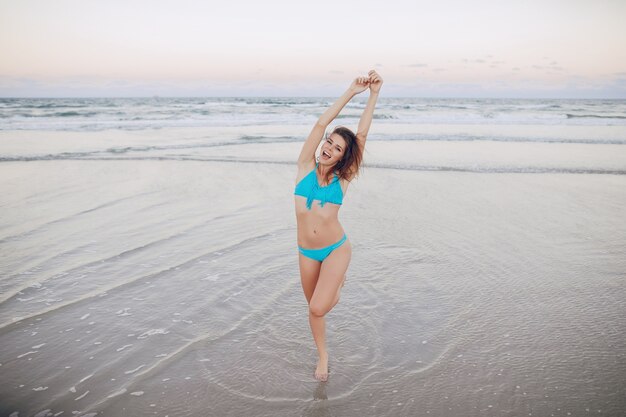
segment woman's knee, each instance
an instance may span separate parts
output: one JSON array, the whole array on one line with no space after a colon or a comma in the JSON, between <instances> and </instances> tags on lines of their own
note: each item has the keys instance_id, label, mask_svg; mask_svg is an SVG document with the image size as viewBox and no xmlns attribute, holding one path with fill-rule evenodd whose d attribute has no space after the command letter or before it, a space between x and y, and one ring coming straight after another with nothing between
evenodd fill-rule
<instances>
[{"instance_id":1,"label":"woman's knee","mask_svg":"<svg viewBox=\"0 0 626 417\"><path fill-rule=\"evenodd\" d=\"M322 317L326 315L330 309L328 305L326 305L326 303L317 302L317 301L313 299L309 304L309 310L312 315L316 317Z\"/></svg>"}]
</instances>

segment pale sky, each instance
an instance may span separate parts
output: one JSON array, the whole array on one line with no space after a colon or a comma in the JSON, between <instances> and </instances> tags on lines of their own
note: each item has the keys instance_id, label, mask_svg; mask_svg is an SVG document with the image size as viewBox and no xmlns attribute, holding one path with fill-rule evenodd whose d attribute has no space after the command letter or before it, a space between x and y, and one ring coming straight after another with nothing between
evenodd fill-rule
<instances>
[{"instance_id":1,"label":"pale sky","mask_svg":"<svg viewBox=\"0 0 626 417\"><path fill-rule=\"evenodd\" d=\"M441 97L483 97L626 98L626 0L441 0L329 1L265 0L261 1L165 0L0 0L0 97L119 96L333 96L341 93L353 78L375 68L385 79L384 93L389 96Z\"/></svg>"}]
</instances>

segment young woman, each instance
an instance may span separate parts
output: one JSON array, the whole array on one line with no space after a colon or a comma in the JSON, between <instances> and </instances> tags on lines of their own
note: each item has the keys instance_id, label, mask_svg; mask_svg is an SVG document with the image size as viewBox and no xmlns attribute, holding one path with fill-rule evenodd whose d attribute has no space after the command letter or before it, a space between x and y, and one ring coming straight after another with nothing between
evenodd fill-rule
<instances>
[{"instance_id":1,"label":"young woman","mask_svg":"<svg viewBox=\"0 0 626 417\"><path fill-rule=\"evenodd\" d=\"M338 213L350 181L357 176L376 103L383 80L373 69L366 77L357 77L345 93L321 115L302 147L298 162L295 192L295 205L297 221L297 236L299 251L299 265L303 290L309 306L309 321L319 358L315 374L316 379L326 381L328 377L328 355L325 342L325 315L337 304L351 257L351 245L338 219ZM328 134L317 158L316 152L328 126L352 98L369 88L370 92L368 101L359 122L356 134L344 127L338 127Z\"/></svg>"}]
</instances>

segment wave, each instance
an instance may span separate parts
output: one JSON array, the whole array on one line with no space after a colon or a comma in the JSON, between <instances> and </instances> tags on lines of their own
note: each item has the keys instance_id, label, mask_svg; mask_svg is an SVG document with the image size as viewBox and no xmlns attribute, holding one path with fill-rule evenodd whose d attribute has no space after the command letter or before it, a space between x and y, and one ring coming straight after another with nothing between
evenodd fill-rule
<instances>
[{"instance_id":1,"label":"wave","mask_svg":"<svg viewBox=\"0 0 626 417\"><path fill-rule=\"evenodd\" d=\"M408 135L384 135L378 134L370 140L391 141L434 141L453 142L457 141L461 142L474 141L499 142L532 143L549 143L604 145L626 145L626 139L596 139L574 138L562 138L540 137L536 138L520 137L491 137L475 135L449 135L445 136L439 135L418 135L414 134Z\"/></svg>"},{"instance_id":2,"label":"wave","mask_svg":"<svg viewBox=\"0 0 626 417\"><path fill-rule=\"evenodd\" d=\"M364 163L363 166L375 168L414 171L434 171L453 172L486 173L496 174L505 173L540 174L593 174L626 175L626 169L561 167L521 166L478 166L474 165L468 166L424 165L415 165ZM294 165L294 161L251 159L241 159L206 157L170 156L124 157L73 158L60 155L48 155L44 157L22 157L0 158L0 162L26 162L48 160L82 160L105 161L161 161L165 160L174 161L214 162L264 164Z\"/></svg>"},{"instance_id":3,"label":"wave","mask_svg":"<svg viewBox=\"0 0 626 417\"><path fill-rule=\"evenodd\" d=\"M605 115L587 114L577 115L568 113L566 115L568 119L577 118L590 118L609 119L626 119L626 115Z\"/></svg>"},{"instance_id":4,"label":"wave","mask_svg":"<svg viewBox=\"0 0 626 417\"><path fill-rule=\"evenodd\" d=\"M300 139L296 137L292 136L272 136L250 135L242 135L238 140L248 143L256 143L279 142L297 142L302 141L305 139Z\"/></svg>"},{"instance_id":5,"label":"wave","mask_svg":"<svg viewBox=\"0 0 626 417\"><path fill-rule=\"evenodd\" d=\"M145 279L156 279L170 272L195 263L202 258L234 250L248 245L252 242L266 239L278 231L290 230L289 226L248 237L227 245L203 253L190 256L183 260L158 270L144 274L140 273L128 279L115 281L106 280L106 285L99 286L90 291L80 294L75 299L61 299L58 304L47 305L45 308L22 315L0 323L0 336L25 320L43 316L53 311L58 311L115 291L122 291L126 288L130 287ZM128 256L139 251L148 249L181 236L185 236L190 230L196 229L198 225L194 226L160 239L155 240L100 260L95 260L65 271L64 277L74 271L79 271L93 265L98 265L104 262ZM4 294L0 302L3 306L13 300L18 294L31 286L32 282L13 289L8 293ZM200 223L199 225L207 224L216 220L238 216L242 210L248 210L253 206L246 206L236 212L216 216ZM55 275L40 282L45 282L59 276Z\"/></svg>"},{"instance_id":6,"label":"wave","mask_svg":"<svg viewBox=\"0 0 626 417\"><path fill-rule=\"evenodd\" d=\"M22 104L13 108L36 109L52 109L73 108L85 108L92 106L89 104L67 104L47 103L42 104Z\"/></svg>"},{"instance_id":7,"label":"wave","mask_svg":"<svg viewBox=\"0 0 626 417\"><path fill-rule=\"evenodd\" d=\"M41 130L84 131L114 129L119 130L136 130L174 127L308 124L333 102L332 98L279 97L233 98L169 98L153 97L148 98L0 99L0 130ZM423 124L465 124L582 125L624 125L626 120L626 100L527 100L392 98L383 97L379 101L373 118L381 122L392 122ZM358 119L367 102L358 98L347 104L344 114L339 115L338 119Z\"/></svg>"},{"instance_id":8,"label":"wave","mask_svg":"<svg viewBox=\"0 0 626 417\"><path fill-rule=\"evenodd\" d=\"M364 164L365 167L400 170L415 171L435 171L458 172L481 173L491 173L496 174L500 173L525 174L598 174L621 175L626 175L626 169L622 170L618 169L601 169L566 167L550 167L516 166L470 166L462 167L464 166L423 165L407 165L385 164Z\"/></svg>"},{"instance_id":9,"label":"wave","mask_svg":"<svg viewBox=\"0 0 626 417\"><path fill-rule=\"evenodd\" d=\"M41 114L25 113L20 113L13 116L17 116L27 118L53 118L76 117L91 117L101 115L100 112L91 111L87 112L69 111L60 111L62 112L46 113ZM7 117L11 117L10 115Z\"/></svg>"},{"instance_id":10,"label":"wave","mask_svg":"<svg viewBox=\"0 0 626 417\"><path fill-rule=\"evenodd\" d=\"M373 119L380 119L378 120L387 119L397 119L397 117L392 115L380 113L376 113L373 115ZM357 119L361 117L360 115L343 115L341 114L336 117L336 119L352 119L357 118Z\"/></svg>"}]
</instances>

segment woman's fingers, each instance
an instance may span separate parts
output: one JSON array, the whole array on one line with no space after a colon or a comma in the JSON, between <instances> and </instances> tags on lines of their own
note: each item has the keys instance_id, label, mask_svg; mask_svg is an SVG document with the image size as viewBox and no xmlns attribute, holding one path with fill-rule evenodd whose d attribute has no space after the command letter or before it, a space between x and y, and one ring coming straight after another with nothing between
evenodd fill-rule
<instances>
[{"instance_id":1,"label":"woman's fingers","mask_svg":"<svg viewBox=\"0 0 626 417\"><path fill-rule=\"evenodd\" d=\"M375 70L372 70L368 72L370 83L375 83L382 82L382 78L380 76Z\"/></svg>"}]
</instances>

